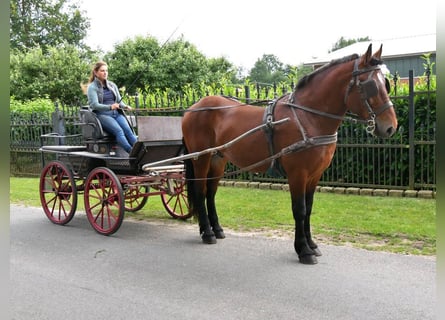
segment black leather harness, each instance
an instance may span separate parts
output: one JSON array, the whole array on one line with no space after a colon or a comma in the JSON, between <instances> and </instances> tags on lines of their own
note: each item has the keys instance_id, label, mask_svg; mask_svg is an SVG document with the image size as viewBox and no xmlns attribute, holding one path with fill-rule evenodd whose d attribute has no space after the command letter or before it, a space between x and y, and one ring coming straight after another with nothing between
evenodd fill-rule
<instances>
[{"instance_id":1,"label":"black leather harness","mask_svg":"<svg viewBox=\"0 0 445 320\"><path fill-rule=\"evenodd\" d=\"M286 173L281 163L277 160L284 155L304 150L311 147L331 144L337 142L337 132L331 135L327 135L312 137L308 137L300 121L299 120L294 108L291 109L294 115L294 119L297 123L303 139L283 149L277 153L275 152L274 139L274 112L277 102L287 95L284 95L280 98L273 101L267 105L263 117L263 123L264 125L263 130L265 133L270 155L270 157L249 167L249 168L260 165L265 161L270 161L270 166L266 173L274 177L286 177ZM289 100L291 96L287 94Z\"/></svg>"}]
</instances>

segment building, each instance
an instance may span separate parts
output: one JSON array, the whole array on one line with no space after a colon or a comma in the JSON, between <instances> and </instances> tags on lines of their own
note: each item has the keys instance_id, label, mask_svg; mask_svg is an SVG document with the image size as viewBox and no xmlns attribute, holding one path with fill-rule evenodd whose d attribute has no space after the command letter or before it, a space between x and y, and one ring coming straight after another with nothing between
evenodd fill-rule
<instances>
[{"instance_id":1,"label":"building","mask_svg":"<svg viewBox=\"0 0 445 320\"><path fill-rule=\"evenodd\" d=\"M382 40L375 40L363 42L358 42L320 57L311 59L303 64L306 66L312 66L314 70L332 60L344 57L356 53L361 55L366 52L368 46L372 43L374 52L383 44L382 58L393 75L397 72L402 81L408 78L409 70L413 70L415 78L425 75L425 66L426 60L421 57L424 55L430 55L429 59L433 66L432 73L436 74L435 64L436 62L436 34L421 35L401 38Z\"/></svg>"}]
</instances>

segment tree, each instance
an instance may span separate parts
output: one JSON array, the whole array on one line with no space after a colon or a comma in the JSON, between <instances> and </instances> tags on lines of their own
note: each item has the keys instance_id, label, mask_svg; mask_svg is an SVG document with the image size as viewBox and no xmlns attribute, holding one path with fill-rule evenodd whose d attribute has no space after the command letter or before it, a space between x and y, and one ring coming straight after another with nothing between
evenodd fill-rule
<instances>
[{"instance_id":1,"label":"tree","mask_svg":"<svg viewBox=\"0 0 445 320\"><path fill-rule=\"evenodd\" d=\"M135 38L126 40L116 45L113 52L108 53L104 58L109 65L111 77L120 86L125 87L128 93L132 94L136 92L151 93L161 90L170 89L174 91L179 91L186 86L197 89L204 84L217 82L232 72L233 66L224 58L208 59L193 45L182 38L160 45L154 37L148 36L136 36Z\"/></svg>"},{"instance_id":2,"label":"tree","mask_svg":"<svg viewBox=\"0 0 445 320\"><path fill-rule=\"evenodd\" d=\"M218 58L212 58L208 59L209 69L208 80L206 80L210 83L223 83L227 82L234 83L238 82L237 75L238 71L236 67L229 61L223 57Z\"/></svg>"},{"instance_id":3,"label":"tree","mask_svg":"<svg viewBox=\"0 0 445 320\"><path fill-rule=\"evenodd\" d=\"M82 41L85 37L90 25L89 20L84 16L84 12L79 9L79 4L70 2L76 0L10 0L10 49L17 49L21 51L40 46L44 52L50 47L54 47L63 43L74 45L78 47L85 47Z\"/></svg>"},{"instance_id":4,"label":"tree","mask_svg":"<svg viewBox=\"0 0 445 320\"><path fill-rule=\"evenodd\" d=\"M80 81L86 82L91 69L92 64L96 58L89 53L77 48L73 45L67 44L63 44L56 47L49 47L45 53L40 47L36 47L23 52L17 50L13 50L10 55L10 95L21 101L32 100L47 97L54 101L59 100L65 104L77 104L85 98L80 87Z\"/></svg>"},{"instance_id":5,"label":"tree","mask_svg":"<svg viewBox=\"0 0 445 320\"><path fill-rule=\"evenodd\" d=\"M285 68L283 65L275 55L268 54L264 54L261 59L258 59L255 63L253 68L251 69L248 77L251 82L256 82L272 84L273 83L278 83L286 80L286 75Z\"/></svg>"},{"instance_id":6,"label":"tree","mask_svg":"<svg viewBox=\"0 0 445 320\"><path fill-rule=\"evenodd\" d=\"M357 42L361 42L370 41L370 39L367 35L366 37L353 39L346 39L343 37L342 37L334 44L332 48L329 52L330 53L332 52L348 46L352 44Z\"/></svg>"}]
</instances>

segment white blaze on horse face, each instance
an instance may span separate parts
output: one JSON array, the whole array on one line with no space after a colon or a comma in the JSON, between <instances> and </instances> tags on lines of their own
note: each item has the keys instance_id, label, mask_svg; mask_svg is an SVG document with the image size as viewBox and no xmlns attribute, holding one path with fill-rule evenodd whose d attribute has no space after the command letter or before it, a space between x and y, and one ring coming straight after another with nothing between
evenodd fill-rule
<instances>
[{"instance_id":1,"label":"white blaze on horse face","mask_svg":"<svg viewBox=\"0 0 445 320\"><path fill-rule=\"evenodd\" d=\"M377 72L377 76L380 83L384 87L386 86L386 82L385 77L386 79L385 75L389 73L388 67L387 69L385 65L385 67L381 69L381 72Z\"/></svg>"},{"instance_id":2,"label":"white blaze on horse face","mask_svg":"<svg viewBox=\"0 0 445 320\"><path fill-rule=\"evenodd\" d=\"M383 63L380 67L380 69L383 75L385 76L391 73L390 72L390 71L388 67L384 64Z\"/></svg>"}]
</instances>

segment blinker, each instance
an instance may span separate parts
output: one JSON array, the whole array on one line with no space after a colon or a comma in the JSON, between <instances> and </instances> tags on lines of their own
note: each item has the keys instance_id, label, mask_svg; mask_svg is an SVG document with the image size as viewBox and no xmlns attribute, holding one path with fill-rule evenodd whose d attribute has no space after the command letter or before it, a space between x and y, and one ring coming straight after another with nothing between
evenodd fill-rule
<instances>
[{"instance_id":1,"label":"blinker","mask_svg":"<svg viewBox=\"0 0 445 320\"><path fill-rule=\"evenodd\" d=\"M364 97L364 99L367 99L371 97L377 96L378 92L378 88L375 81L372 79L368 79L360 83L362 94Z\"/></svg>"},{"instance_id":2,"label":"blinker","mask_svg":"<svg viewBox=\"0 0 445 320\"><path fill-rule=\"evenodd\" d=\"M391 89L390 82L386 77L385 80L385 87L388 94L389 94Z\"/></svg>"}]
</instances>

